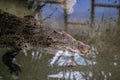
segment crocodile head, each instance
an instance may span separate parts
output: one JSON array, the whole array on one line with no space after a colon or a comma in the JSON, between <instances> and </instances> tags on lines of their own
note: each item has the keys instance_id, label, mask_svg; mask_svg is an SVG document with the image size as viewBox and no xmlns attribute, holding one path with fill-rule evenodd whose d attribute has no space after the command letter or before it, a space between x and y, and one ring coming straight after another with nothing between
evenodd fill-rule
<instances>
[{"instance_id":1,"label":"crocodile head","mask_svg":"<svg viewBox=\"0 0 120 80\"><path fill-rule=\"evenodd\" d=\"M38 21L35 20L33 16L25 16L24 18L20 18L8 13L4 12L0 12L0 26L1 24L0 31L0 44L4 44L10 46L24 49L27 45L29 50L31 48L38 50L42 50L41 49L45 50L45 49L49 52L53 53L57 53L54 51L58 51L61 50L66 51L66 50L73 54L76 53L86 54L90 52L90 47L86 44L82 43L84 42L79 41L74 38L69 34L62 30L60 30L53 28L49 26L41 26ZM53 51L55 52L50 52ZM4 25L5 24L7 25Z\"/></svg>"},{"instance_id":2,"label":"crocodile head","mask_svg":"<svg viewBox=\"0 0 120 80\"><path fill-rule=\"evenodd\" d=\"M58 51L60 50L65 51L67 51L73 55L75 54L73 53L86 54L87 54L91 52L91 50L90 46L86 44L81 41L79 41L74 38L69 34L62 30L55 29L50 27L44 26L45 27L37 28L38 29L34 31L38 31L37 32L37 33L35 32L34 39L37 38L37 40L33 42L38 42L38 44L41 44L39 45L43 47L41 48L47 51L52 53L53 54L54 54ZM41 32L42 34L41 36L40 34ZM40 33L39 32L40 30Z\"/></svg>"},{"instance_id":3,"label":"crocodile head","mask_svg":"<svg viewBox=\"0 0 120 80\"><path fill-rule=\"evenodd\" d=\"M79 41L78 42L78 47L79 51L83 54L89 54L91 51L91 47L90 46Z\"/></svg>"}]
</instances>

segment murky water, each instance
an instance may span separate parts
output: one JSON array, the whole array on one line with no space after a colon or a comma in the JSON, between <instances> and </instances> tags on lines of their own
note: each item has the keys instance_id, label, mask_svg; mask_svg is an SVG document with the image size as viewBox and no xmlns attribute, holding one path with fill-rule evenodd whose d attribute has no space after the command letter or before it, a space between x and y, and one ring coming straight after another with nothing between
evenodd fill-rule
<instances>
[{"instance_id":1,"label":"murky water","mask_svg":"<svg viewBox=\"0 0 120 80\"><path fill-rule=\"evenodd\" d=\"M51 5L52 4L47 4L42 10L42 18L40 15L39 10L35 11L33 10L27 9L25 5L28 4L23 1L17 0L19 1L13 0L1 0L0 3L0 9L2 9L11 13L17 15L21 17L28 14L39 14L39 16L37 16L38 20L40 16L40 22L46 25L49 25L56 28L57 27L63 29L72 35L77 39L87 43L87 44L91 45L93 51L91 55L85 55L87 56L80 55L70 56L72 55L67 55L67 52L63 52L61 53L66 53L66 55L60 55L61 51L57 51L55 55L46 53L41 53L37 51L32 51L34 50L27 51L27 56L24 55L24 53L19 54L16 58L15 62L21 66L22 72L19 76L20 77L13 76L9 73L8 69L0 60L0 80L12 80L16 79L21 80L119 80L120 72L120 20L120 8L112 7L95 7L93 6L94 15L91 14L93 14L91 6L91 1L93 0L77 0L76 4L74 6L74 12L70 14L66 14L62 8L63 7L59 4ZM114 5L120 5L120 4L119 0L96 0L95 3L107 4ZM66 64L71 61L75 61L76 65L75 67L70 67L66 66ZM0 57L9 49L5 49L1 48L0 51ZM19 6L15 6L19 4ZM67 15L67 17L63 16Z\"/></svg>"}]
</instances>

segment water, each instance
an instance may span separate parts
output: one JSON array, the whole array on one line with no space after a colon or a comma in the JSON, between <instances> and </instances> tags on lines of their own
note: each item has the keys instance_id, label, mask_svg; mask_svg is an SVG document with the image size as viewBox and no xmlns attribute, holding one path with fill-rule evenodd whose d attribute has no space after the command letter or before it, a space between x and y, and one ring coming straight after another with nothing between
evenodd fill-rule
<instances>
[{"instance_id":1,"label":"water","mask_svg":"<svg viewBox=\"0 0 120 80\"><path fill-rule=\"evenodd\" d=\"M120 36L119 38L120 32L120 20L120 12L118 8L100 7L96 7L94 11L95 11L94 17L91 17L91 1L89 0L77 0L77 2L74 6L74 12L71 14L67 14L67 21L64 16L64 12L61 6L62 5L51 5L49 4L44 7L42 12L42 16L40 20L42 24L49 25L55 28L57 27L62 29L66 31L77 39L87 43L88 44L92 47L92 53L93 54L84 56L82 55L77 55L73 56L67 55L62 56L64 55L59 54L60 51L56 52L56 55L44 53L41 53L37 51L32 51L34 50L27 51L27 56L26 56L22 53L17 56L15 62L17 62L20 66L22 70L22 73L18 76L20 77L13 76L9 73L6 66L0 61L0 80L12 80L16 79L21 80L69 80L119 80L120 72ZM33 11L31 10L26 8L25 4L28 4L23 1L7 0L6 1L2 0L0 2L0 8L11 13L21 17L28 14L35 14L41 12L38 10ZM115 5L119 3L119 0L104 0L106 1L100 0L96 0L96 3L115 4ZM66 64L70 61L75 61L76 65L75 67L67 67ZM0 57L9 49L0 48ZM18 8L15 6L19 4ZM69 24L65 23L67 22L71 23ZM50 14L53 13L52 15ZM49 17L46 16L51 16ZM93 21L90 20L95 20ZM95 22L93 23L90 22Z\"/></svg>"}]
</instances>

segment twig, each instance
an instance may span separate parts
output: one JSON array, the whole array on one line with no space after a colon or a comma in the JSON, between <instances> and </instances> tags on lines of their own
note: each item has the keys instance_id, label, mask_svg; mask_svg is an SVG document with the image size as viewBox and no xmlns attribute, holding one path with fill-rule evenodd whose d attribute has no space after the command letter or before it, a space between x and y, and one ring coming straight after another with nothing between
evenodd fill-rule
<instances>
[{"instance_id":1,"label":"twig","mask_svg":"<svg viewBox=\"0 0 120 80\"><path fill-rule=\"evenodd\" d=\"M57 7L52 13L45 18L44 17L43 21L51 17L57 9Z\"/></svg>"}]
</instances>

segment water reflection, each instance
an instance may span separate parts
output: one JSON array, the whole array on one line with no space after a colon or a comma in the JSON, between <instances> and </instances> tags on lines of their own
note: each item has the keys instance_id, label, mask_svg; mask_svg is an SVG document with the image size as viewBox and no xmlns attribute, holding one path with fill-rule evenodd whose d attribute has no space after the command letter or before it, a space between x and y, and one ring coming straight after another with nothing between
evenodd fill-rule
<instances>
[{"instance_id":1,"label":"water reflection","mask_svg":"<svg viewBox=\"0 0 120 80\"><path fill-rule=\"evenodd\" d=\"M0 80L2 80L2 76L0 76Z\"/></svg>"},{"instance_id":2,"label":"water reflection","mask_svg":"<svg viewBox=\"0 0 120 80\"><path fill-rule=\"evenodd\" d=\"M76 71L69 70L71 71L66 70L68 71L62 71L56 74L48 75L48 78L55 78L67 80L86 80L84 77L84 72ZM92 73L90 71L88 74L88 77L92 77ZM89 79L88 78L88 80L89 80Z\"/></svg>"},{"instance_id":3,"label":"water reflection","mask_svg":"<svg viewBox=\"0 0 120 80\"><path fill-rule=\"evenodd\" d=\"M96 61L95 59L97 54L95 53L97 53L95 48L93 47L92 46L92 51L90 55L81 55L78 53L74 53L74 55L73 55L68 51L63 51L61 50L56 52L55 55L54 54L52 58L48 58L48 62L47 64L52 70L53 68L57 70L54 70L57 71L55 75L54 72L50 74L48 74L48 78L50 79L54 78L59 79L69 80L67 79L72 80L86 80L85 76L92 77L93 73L91 72L87 72L87 75L86 72L80 70L79 67L81 66L85 67L83 66L92 66L98 63ZM41 53L37 51L32 51L31 56L31 61L35 63L37 60L41 60L41 59L44 54ZM61 68L62 66L64 70L60 70L62 69L58 70L60 68ZM77 69L75 70L74 71L74 66ZM69 63L74 62L74 65L73 63L71 64ZM49 56L49 54L45 55L48 56Z\"/></svg>"},{"instance_id":4,"label":"water reflection","mask_svg":"<svg viewBox=\"0 0 120 80\"><path fill-rule=\"evenodd\" d=\"M63 27L68 27L66 29L69 33L73 35L78 39L82 40L90 44L94 44L95 47L92 47L93 53L90 55L85 56L77 54L73 56L69 55L63 55L57 54L58 52L54 55L48 54L44 54L37 51L32 51L25 53L27 54L26 56L20 55L19 54L16 60L20 64L23 72L19 78L21 80L38 80L42 79L47 80L47 79L54 80L54 78L58 80L62 79L69 80L119 80L120 64L120 49L119 51L120 45L120 36L119 38L120 32L120 25L119 25L115 24L118 22L120 24L120 21L117 19L120 19L120 12L119 8L99 7L91 6L94 4L90 4L92 0L77 0L77 2L74 6L74 13L68 15L67 13L63 11L60 5L60 4L55 5L49 4L45 5L42 12L42 17L40 13L39 16L43 19L47 18L44 22L48 21L48 23L52 25L50 26L56 27L60 26L59 28ZM7 68L0 62L0 73L0 80L12 80L14 79L10 79L10 77L7 71ZM118 6L119 4L119 0L95 0L97 2L95 3L108 4L113 4ZM76 65L73 67L67 67L66 65L71 61L75 62ZM52 14L52 10L55 13L53 14L49 18L49 13L51 12ZM2 56L2 50L0 50L1 53L0 56ZM58 9L56 11L56 5ZM86 23L84 25L80 25L84 23ZM5 4L1 4L0 6L1 6ZM92 28L89 27L92 25ZM65 22L65 26L64 26L64 22ZM88 23L92 23L91 25Z\"/></svg>"},{"instance_id":5,"label":"water reflection","mask_svg":"<svg viewBox=\"0 0 120 80\"><path fill-rule=\"evenodd\" d=\"M74 55L69 54L69 52L68 51L62 52L64 51L58 51L55 55L50 62L50 65L57 64L59 66L65 66L69 63L73 61L75 62L74 65L85 65L83 66L88 65L92 65L96 64L96 62L85 59L84 56L80 55L79 53L75 53ZM94 58L95 56L95 54L91 53L93 54L89 54L92 55ZM63 56L63 54L64 54L64 55Z\"/></svg>"}]
</instances>

